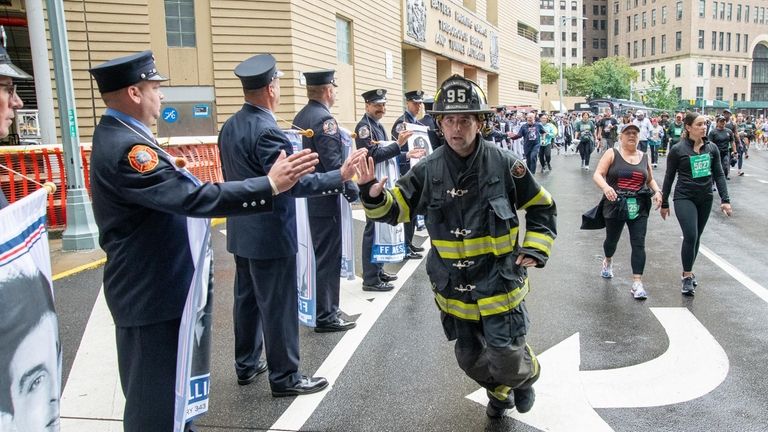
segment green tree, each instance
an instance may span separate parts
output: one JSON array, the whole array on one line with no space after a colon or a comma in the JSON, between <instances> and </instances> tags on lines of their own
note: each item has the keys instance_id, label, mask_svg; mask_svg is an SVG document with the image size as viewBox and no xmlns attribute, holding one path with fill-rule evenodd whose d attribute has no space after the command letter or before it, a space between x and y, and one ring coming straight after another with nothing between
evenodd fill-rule
<instances>
[{"instance_id":1,"label":"green tree","mask_svg":"<svg viewBox=\"0 0 768 432\"><path fill-rule=\"evenodd\" d=\"M542 84L548 84L555 83L559 78L559 69L549 62L545 60L541 60L540 75Z\"/></svg>"},{"instance_id":2,"label":"green tree","mask_svg":"<svg viewBox=\"0 0 768 432\"><path fill-rule=\"evenodd\" d=\"M643 102L647 106L663 110L676 110L679 102L675 89L671 86L670 81L662 71L658 71L651 79L649 83L649 88L645 94Z\"/></svg>"},{"instance_id":3,"label":"green tree","mask_svg":"<svg viewBox=\"0 0 768 432\"><path fill-rule=\"evenodd\" d=\"M608 97L626 99L630 97L630 83L636 80L638 76L638 72L630 67L628 60L623 57L607 57L596 62L591 65L591 73L590 92L584 95L595 98Z\"/></svg>"},{"instance_id":4,"label":"green tree","mask_svg":"<svg viewBox=\"0 0 768 432\"><path fill-rule=\"evenodd\" d=\"M564 70L564 76L567 80L567 87L566 94L569 96L587 96L591 94L592 68L591 66L577 66L573 67L570 67Z\"/></svg>"}]
</instances>

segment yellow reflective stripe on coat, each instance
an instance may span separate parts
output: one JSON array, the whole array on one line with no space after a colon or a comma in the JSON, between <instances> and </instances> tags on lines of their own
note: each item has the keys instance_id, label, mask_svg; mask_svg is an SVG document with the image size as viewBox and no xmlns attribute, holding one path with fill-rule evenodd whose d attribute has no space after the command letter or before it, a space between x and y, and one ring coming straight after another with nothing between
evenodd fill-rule
<instances>
[{"instance_id":1,"label":"yellow reflective stripe on coat","mask_svg":"<svg viewBox=\"0 0 768 432\"><path fill-rule=\"evenodd\" d=\"M486 298L482 298L477 300L479 312L482 316L487 316L501 314L509 311L518 306L529 292L529 285L527 277L524 283L524 285L509 292Z\"/></svg>"},{"instance_id":2,"label":"yellow reflective stripe on coat","mask_svg":"<svg viewBox=\"0 0 768 432\"><path fill-rule=\"evenodd\" d=\"M523 205L517 210L523 210L535 205L548 206L552 204L552 198L549 192L543 188L540 188L539 192L530 200Z\"/></svg>"},{"instance_id":3,"label":"yellow reflective stripe on coat","mask_svg":"<svg viewBox=\"0 0 768 432\"><path fill-rule=\"evenodd\" d=\"M465 320L478 321L480 320L480 312L477 304L471 303L467 303L453 299L449 299L435 292L435 299L439 309L445 313Z\"/></svg>"},{"instance_id":4,"label":"yellow reflective stripe on coat","mask_svg":"<svg viewBox=\"0 0 768 432\"><path fill-rule=\"evenodd\" d=\"M378 207L372 209L370 208L364 207L364 210L367 217L371 219L377 219L385 216L389 212L391 208L393 203L393 199L391 194L387 191L385 191L385 200L384 204Z\"/></svg>"},{"instance_id":5,"label":"yellow reflective stripe on coat","mask_svg":"<svg viewBox=\"0 0 768 432\"><path fill-rule=\"evenodd\" d=\"M402 195L402 193L399 187L394 187L391 191L399 207L398 223L410 223L410 209L405 199Z\"/></svg>"},{"instance_id":6,"label":"yellow reflective stripe on coat","mask_svg":"<svg viewBox=\"0 0 768 432\"><path fill-rule=\"evenodd\" d=\"M531 358L531 359L533 366L533 370L532 377L536 377L538 376L540 371L540 367L539 362L531 347L526 343L526 348Z\"/></svg>"},{"instance_id":7,"label":"yellow reflective stripe on coat","mask_svg":"<svg viewBox=\"0 0 768 432\"><path fill-rule=\"evenodd\" d=\"M546 234L531 231L527 231L523 243L523 248L531 248L536 249L544 253L548 256L550 255L551 249L554 242L554 238Z\"/></svg>"},{"instance_id":8,"label":"yellow reflective stripe on coat","mask_svg":"<svg viewBox=\"0 0 768 432\"><path fill-rule=\"evenodd\" d=\"M448 240L432 240L432 244L435 248L441 258L450 259L460 259L488 254L493 254L497 256L503 255L513 251L517 239L518 227L513 227L508 234L500 237L494 237L488 236L454 241Z\"/></svg>"}]
</instances>

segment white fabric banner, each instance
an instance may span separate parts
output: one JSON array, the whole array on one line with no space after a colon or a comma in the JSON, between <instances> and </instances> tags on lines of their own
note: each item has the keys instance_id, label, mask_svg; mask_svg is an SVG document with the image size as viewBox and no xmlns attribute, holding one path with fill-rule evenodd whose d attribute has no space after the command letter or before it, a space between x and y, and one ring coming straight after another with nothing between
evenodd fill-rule
<instances>
[{"instance_id":1,"label":"white fabric banner","mask_svg":"<svg viewBox=\"0 0 768 432\"><path fill-rule=\"evenodd\" d=\"M341 211L342 254L341 263L341 277L350 280L355 280L355 254L354 229L352 211L351 205L343 195L339 195ZM343 149L343 156L345 159L349 158L355 146L354 141L351 137L350 133L347 129L339 128L341 136Z\"/></svg>"},{"instance_id":2,"label":"white fabric banner","mask_svg":"<svg viewBox=\"0 0 768 432\"><path fill-rule=\"evenodd\" d=\"M429 127L424 125L409 123L405 123L406 129L414 132L408 139L408 150L421 149L427 150L425 156L432 153L431 143L430 142L428 133ZM410 165L413 166L421 160L421 158L410 158Z\"/></svg>"},{"instance_id":3,"label":"white fabric banner","mask_svg":"<svg viewBox=\"0 0 768 432\"><path fill-rule=\"evenodd\" d=\"M0 369L0 431L26 431L59 430L59 408L61 389L61 354L57 317L54 307L50 256L46 225L46 207L48 194L46 189L40 189L23 199L0 210Z\"/></svg>"},{"instance_id":4,"label":"white fabric banner","mask_svg":"<svg viewBox=\"0 0 768 432\"><path fill-rule=\"evenodd\" d=\"M398 224L394 226L385 223L375 222L374 231L374 240L372 248L371 262L376 263L384 263L399 262L403 260L405 256L405 250L404 229L403 224ZM389 189L394 187L399 177L399 169L396 158L391 158L375 165L375 175L377 179L388 178L385 186ZM381 145L386 145L392 142L382 142Z\"/></svg>"}]
</instances>

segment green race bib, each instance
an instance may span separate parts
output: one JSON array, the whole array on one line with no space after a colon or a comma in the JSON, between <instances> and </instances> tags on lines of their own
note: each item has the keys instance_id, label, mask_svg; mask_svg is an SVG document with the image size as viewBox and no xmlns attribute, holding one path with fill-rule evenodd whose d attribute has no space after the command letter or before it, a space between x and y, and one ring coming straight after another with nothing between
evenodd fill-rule
<instances>
[{"instance_id":1,"label":"green race bib","mask_svg":"<svg viewBox=\"0 0 768 432\"><path fill-rule=\"evenodd\" d=\"M633 220L638 217L640 208L636 197L631 197L626 199L627 203L628 216L629 220Z\"/></svg>"},{"instance_id":2,"label":"green race bib","mask_svg":"<svg viewBox=\"0 0 768 432\"><path fill-rule=\"evenodd\" d=\"M710 154L706 153L700 155L690 156L690 162L691 166L692 178L699 178L711 175L711 158Z\"/></svg>"}]
</instances>

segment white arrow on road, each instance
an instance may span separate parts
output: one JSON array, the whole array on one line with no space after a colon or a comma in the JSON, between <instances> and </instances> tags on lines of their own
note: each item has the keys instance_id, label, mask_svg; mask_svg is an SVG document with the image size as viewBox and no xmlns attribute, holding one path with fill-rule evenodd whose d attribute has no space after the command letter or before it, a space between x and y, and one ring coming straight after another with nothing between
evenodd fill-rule
<instances>
[{"instance_id":1,"label":"white arrow on road","mask_svg":"<svg viewBox=\"0 0 768 432\"><path fill-rule=\"evenodd\" d=\"M512 410L510 416L539 429L549 431L610 431L614 430L593 410L597 408L621 408L662 406L693 400L706 394L718 387L728 374L729 360L723 349L702 324L685 308L650 308L665 329L669 340L668 350L657 358L641 364L622 368L590 371L580 371L580 341L577 333L538 356L542 369L542 374L536 385L536 402L533 410L524 415ZM466 397L485 406L488 400L483 388Z\"/></svg>"}]
</instances>

